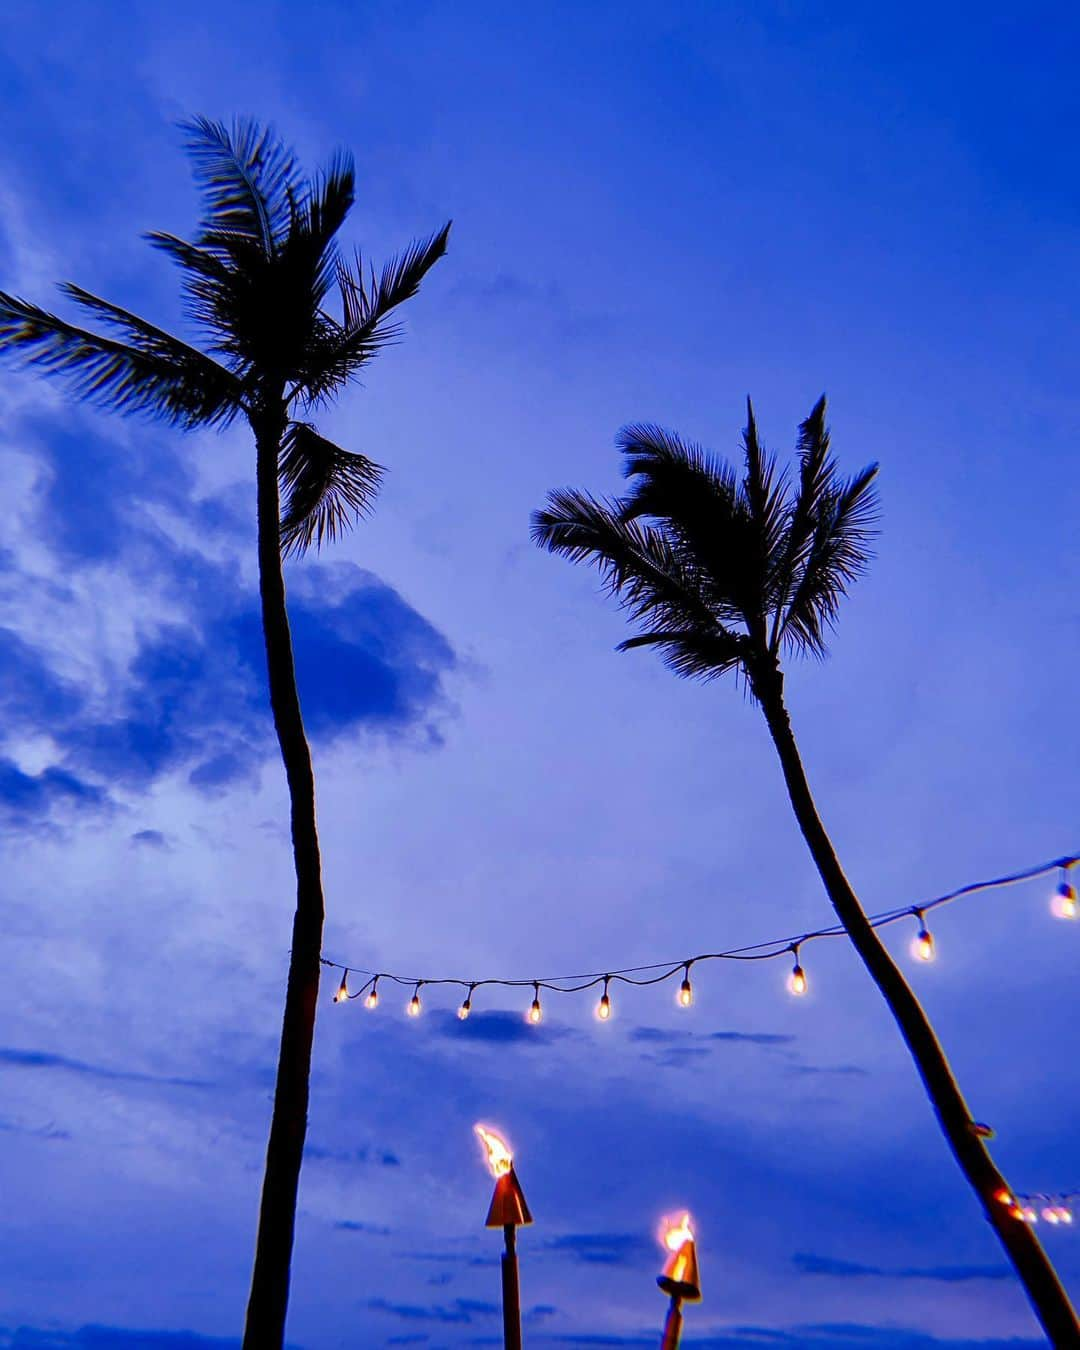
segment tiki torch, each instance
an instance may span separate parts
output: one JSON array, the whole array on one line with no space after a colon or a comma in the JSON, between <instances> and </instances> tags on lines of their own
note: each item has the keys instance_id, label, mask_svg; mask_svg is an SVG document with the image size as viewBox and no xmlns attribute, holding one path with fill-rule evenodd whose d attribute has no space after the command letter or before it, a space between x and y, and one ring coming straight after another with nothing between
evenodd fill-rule
<instances>
[{"instance_id":1,"label":"tiki torch","mask_svg":"<svg viewBox=\"0 0 1080 1350\"><path fill-rule=\"evenodd\" d=\"M683 1321L681 1306L684 1301L696 1302L701 1300L700 1278L694 1237L688 1212L677 1222L665 1221L661 1231L661 1242L669 1255L661 1275L657 1277L658 1287L671 1298L660 1350L677 1350L680 1342Z\"/></svg>"},{"instance_id":2,"label":"tiki torch","mask_svg":"<svg viewBox=\"0 0 1080 1350\"><path fill-rule=\"evenodd\" d=\"M474 1129L484 1148L488 1165L495 1179L495 1188L486 1222L488 1228L503 1228L505 1247L501 1260L503 1305L504 1343L506 1350L521 1350L522 1342L518 1265L516 1251L516 1227L533 1223L532 1217L513 1167L513 1158L504 1140L478 1123Z\"/></svg>"}]
</instances>

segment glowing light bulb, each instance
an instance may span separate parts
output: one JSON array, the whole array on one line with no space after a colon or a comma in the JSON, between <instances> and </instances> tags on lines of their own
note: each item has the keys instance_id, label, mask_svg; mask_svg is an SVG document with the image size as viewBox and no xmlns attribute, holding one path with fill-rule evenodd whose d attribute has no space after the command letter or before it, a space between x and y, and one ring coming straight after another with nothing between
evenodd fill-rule
<instances>
[{"instance_id":1,"label":"glowing light bulb","mask_svg":"<svg viewBox=\"0 0 1080 1350\"><path fill-rule=\"evenodd\" d=\"M925 962L933 961L935 954L934 937L924 925L911 944L912 955Z\"/></svg>"},{"instance_id":2,"label":"glowing light bulb","mask_svg":"<svg viewBox=\"0 0 1080 1350\"><path fill-rule=\"evenodd\" d=\"M459 1008L457 1014L459 1020L467 1020L471 1012L471 998L467 997Z\"/></svg>"},{"instance_id":3,"label":"glowing light bulb","mask_svg":"<svg viewBox=\"0 0 1080 1350\"><path fill-rule=\"evenodd\" d=\"M599 1020L606 1021L610 1019L612 1012L611 1002L608 991L608 981L605 977L603 992L596 1009L596 1015Z\"/></svg>"},{"instance_id":4,"label":"glowing light bulb","mask_svg":"<svg viewBox=\"0 0 1080 1350\"><path fill-rule=\"evenodd\" d=\"M1059 1224L1060 1220L1059 1210L1055 1207L1048 1206L1043 1208L1042 1212L1042 1216L1044 1220L1053 1225Z\"/></svg>"},{"instance_id":5,"label":"glowing light bulb","mask_svg":"<svg viewBox=\"0 0 1080 1350\"><path fill-rule=\"evenodd\" d=\"M1007 1188L1000 1188L993 1197L997 1202L1010 1207L1014 1206L1015 1202L1011 1193Z\"/></svg>"},{"instance_id":6,"label":"glowing light bulb","mask_svg":"<svg viewBox=\"0 0 1080 1350\"><path fill-rule=\"evenodd\" d=\"M421 1001L419 995L419 985L417 985L413 995L407 1007L408 1015L412 1017L418 1017L421 1010Z\"/></svg>"},{"instance_id":7,"label":"glowing light bulb","mask_svg":"<svg viewBox=\"0 0 1080 1350\"><path fill-rule=\"evenodd\" d=\"M690 967L688 963L685 968L684 980L682 982L677 997L677 1001L678 1005L685 1008L691 1006L693 1002L693 992L690 980Z\"/></svg>"},{"instance_id":8,"label":"glowing light bulb","mask_svg":"<svg viewBox=\"0 0 1080 1350\"><path fill-rule=\"evenodd\" d=\"M534 999L528 1012L528 1021L533 1025L539 1024L542 1020L543 1015L541 1006L538 999Z\"/></svg>"},{"instance_id":9,"label":"glowing light bulb","mask_svg":"<svg viewBox=\"0 0 1080 1350\"><path fill-rule=\"evenodd\" d=\"M1078 914L1077 892L1075 888L1064 878L1057 888L1051 902L1051 910L1055 917L1066 919L1075 919Z\"/></svg>"},{"instance_id":10,"label":"glowing light bulb","mask_svg":"<svg viewBox=\"0 0 1080 1350\"><path fill-rule=\"evenodd\" d=\"M807 992L808 984L806 974L799 961L797 949L795 953L795 963L788 979L788 989L794 995L801 996Z\"/></svg>"},{"instance_id":11,"label":"glowing light bulb","mask_svg":"<svg viewBox=\"0 0 1080 1350\"><path fill-rule=\"evenodd\" d=\"M1071 1210L1065 1206L1061 1206L1058 1211L1061 1222L1068 1224L1073 1224L1073 1215Z\"/></svg>"},{"instance_id":12,"label":"glowing light bulb","mask_svg":"<svg viewBox=\"0 0 1080 1350\"><path fill-rule=\"evenodd\" d=\"M347 985L348 971L344 972L340 985L333 997L333 1001L336 1003L347 1001L349 997L349 993Z\"/></svg>"},{"instance_id":13,"label":"glowing light bulb","mask_svg":"<svg viewBox=\"0 0 1080 1350\"><path fill-rule=\"evenodd\" d=\"M379 1001L379 996L377 988L377 984L373 984L371 989L365 999L365 1007L369 1010L374 1010L378 1007Z\"/></svg>"},{"instance_id":14,"label":"glowing light bulb","mask_svg":"<svg viewBox=\"0 0 1080 1350\"><path fill-rule=\"evenodd\" d=\"M1023 1218L1026 1223L1033 1225L1038 1222L1038 1215L1034 1208L1029 1206L1023 1209Z\"/></svg>"}]
</instances>

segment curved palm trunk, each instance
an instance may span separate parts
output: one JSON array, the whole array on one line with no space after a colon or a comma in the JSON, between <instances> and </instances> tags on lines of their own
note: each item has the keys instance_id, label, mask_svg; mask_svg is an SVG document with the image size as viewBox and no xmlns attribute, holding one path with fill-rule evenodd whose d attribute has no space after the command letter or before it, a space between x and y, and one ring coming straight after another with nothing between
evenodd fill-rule
<instances>
[{"instance_id":1,"label":"curved palm trunk","mask_svg":"<svg viewBox=\"0 0 1080 1350\"><path fill-rule=\"evenodd\" d=\"M783 676L775 671L754 680L754 691L761 703L780 760L793 810L836 914L887 1003L916 1064L946 1140L1018 1274L1038 1318L1054 1347L1080 1347L1080 1323L1035 1233L1028 1224L1009 1215L1007 1207L993 1198L998 1191L1011 1190L989 1155L983 1139L973 1132L971 1115L942 1048L919 1001L875 932L840 864L814 803L783 699Z\"/></svg>"},{"instance_id":2,"label":"curved palm trunk","mask_svg":"<svg viewBox=\"0 0 1080 1350\"><path fill-rule=\"evenodd\" d=\"M298 1187L307 1125L310 1068L319 981L324 910L312 764L298 697L281 562L279 533L278 450L284 422L257 427L258 547L261 602L271 706L290 795L292 839L297 886L297 899L271 1128L267 1150L255 1258L242 1350L279 1350L283 1346Z\"/></svg>"}]
</instances>

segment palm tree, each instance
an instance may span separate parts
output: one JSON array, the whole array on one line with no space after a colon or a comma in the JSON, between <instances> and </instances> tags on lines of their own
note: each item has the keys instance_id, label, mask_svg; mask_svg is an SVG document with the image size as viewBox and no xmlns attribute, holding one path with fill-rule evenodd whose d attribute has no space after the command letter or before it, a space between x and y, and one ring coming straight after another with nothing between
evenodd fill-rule
<instances>
[{"instance_id":1,"label":"palm tree","mask_svg":"<svg viewBox=\"0 0 1080 1350\"><path fill-rule=\"evenodd\" d=\"M245 119L228 126L199 117L183 125L204 212L193 241L157 231L147 238L180 266L187 313L204 340L203 350L188 344L124 309L71 284L60 288L105 331L78 327L15 296L0 293L0 350L65 381L90 404L125 414L143 414L180 428L223 427L246 418L255 441L259 582L271 708L290 796L296 904L277 1078L262 1192L255 1260L243 1342L245 1350L270 1350L283 1344L298 1186L305 1139L324 912L312 762L298 696L281 558L330 541L371 508L382 470L368 457L341 448L319 434L307 415L330 402L396 334L391 311L416 294L423 277L446 250L449 224L376 271L357 252L348 260L339 250L338 235L354 202L354 170L350 156L339 152L315 178L303 178L292 153L271 130ZM341 298L338 318L329 311L333 291Z\"/></svg>"},{"instance_id":2,"label":"palm tree","mask_svg":"<svg viewBox=\"0 0 1080 1350\"><path fill-rule=\"evenodd\" d=\"M876 521L875 464L843 479L831 453L823 397L799 429L797 474L793 477L762 447L749 401L744 474L653 424L628 426L618 436L631 486L625 496L600 500L579 490L551 492L546 509L533 515L532 535L538 545L576 561L593 563L638 630L619 650L654 647L677 675L708 681L732 671L761 709L777 751L794 813L834 910L893 1014L914 1060L950 1148L1010 1258L1053 1345L1080 1346L1077 1318L1033 1230L1009 1214L1010 1189L995 1166L925 1012L868 920L820 818L805 774L785 703L781 654L822 656L846 589L864 570Z\"/></svg>"}]
</instances>

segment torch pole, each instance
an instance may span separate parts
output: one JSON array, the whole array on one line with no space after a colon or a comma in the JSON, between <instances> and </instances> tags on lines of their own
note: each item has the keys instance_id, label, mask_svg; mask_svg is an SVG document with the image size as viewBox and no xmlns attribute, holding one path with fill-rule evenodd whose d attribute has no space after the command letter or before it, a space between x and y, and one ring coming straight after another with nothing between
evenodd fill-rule
<instances>
[{"instance_id":1,"label":"torch pole","mask_svg":"<svg viewBox=\"0 0 1080 1350\"><path fill-rule=\"evenodd\" d=\"M678 1350L680 1342L683 1320L681 1310L681 1298L672 1296L667 1315L661 1345L661 1350Z\"/></svg>"},{"instance_id":2,"label":"torch pole","mask_svg":"<svg viewBox=\"0 0 1080 1350\"><path fill-rule=\"evenodd\" d=\"M518 1264L516 1250L516 1232L514 1224L508 1223L504 1225L505 1248L502 1258L502 1276L504 1339L505 1350L521 1350L522 1342Z\"/></svg>"}]
</instances>

